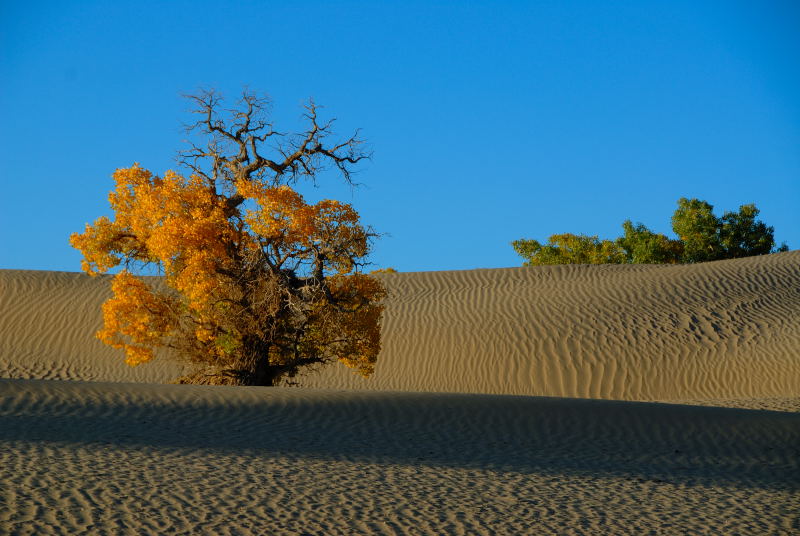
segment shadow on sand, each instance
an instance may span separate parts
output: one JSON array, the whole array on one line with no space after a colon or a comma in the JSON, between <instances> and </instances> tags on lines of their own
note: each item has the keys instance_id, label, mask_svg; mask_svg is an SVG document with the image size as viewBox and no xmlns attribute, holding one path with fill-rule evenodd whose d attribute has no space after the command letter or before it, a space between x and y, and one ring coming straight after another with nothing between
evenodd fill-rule
<instances>
[{"instance_id":1,"label":"shadow on sand","mask_svg":"<svg viewBox=\"0 0 800 536\"><path fill-rule=\"evenodd\" d=\"M560 475L618 476L685 485L724 485L800 490L800 414L764 411L632 402L461 394L352 392L257 388L213 388L190 386L151 386L15 380L0 380L0 442L44 442L179 451L201 456L203 449L255 456L279 456L376 463L439 466Z\"/></svg>"}]
</instances>

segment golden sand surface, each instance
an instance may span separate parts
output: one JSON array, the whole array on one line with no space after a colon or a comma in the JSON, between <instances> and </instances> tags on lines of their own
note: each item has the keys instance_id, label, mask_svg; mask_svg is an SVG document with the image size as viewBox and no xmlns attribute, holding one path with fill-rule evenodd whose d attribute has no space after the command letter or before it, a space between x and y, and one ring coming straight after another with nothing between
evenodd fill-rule
<instances>
[{"instance_id":1,"label":"golden sand surface","mask_svg":"<svg viewBox=\"0 0 800 536\"><path fill-rule=\"evenodd\" d=\"M800 524L800 417L799 413L618 401L491 395L322 390L287 388L242 388L0 379L0 498L0 529L9 534L689 534L795 534Z\"/></svg>"},{"instance_id":2,"label":"golden sand surface","mask_svg":"<svg viewBox=\"0 0 800 536\"><path fill-rule=\"evenodd\" d=\"M303 386L319 388L481 393L635 400L730 399L796 396L800 385L800 251L692 265L645 265L561 266L395 274L381 275L390 292L384 320L382 350L374 376L366 381L343 366L327 367L300 380ZM165 383L185 372L183 366L163 358L132 369L123 363L120 352L103 345L92 336L102 324L100 305L110 296L109 276L90 277L80 273L0 270L0 377Z\"/></svg>"},{"instance_id":3,"label":"golden sand surface","mask_svg":"<svg viewBox=\"0 0 800 536\"><path fill-rule=\"evenodd\" d=\"M565 266L382 275L391 293L384 322L384 346L374 378L365 381L338 366L303 377L302 387L248 388L164 385L186 369L166 356L135 369L125 366L120 355L92 338L101 321L99 305L109 296L108 280L74 273L0 270L0 534L800 534L800 251L689 266Z\"/></svg>"}]
</instances>

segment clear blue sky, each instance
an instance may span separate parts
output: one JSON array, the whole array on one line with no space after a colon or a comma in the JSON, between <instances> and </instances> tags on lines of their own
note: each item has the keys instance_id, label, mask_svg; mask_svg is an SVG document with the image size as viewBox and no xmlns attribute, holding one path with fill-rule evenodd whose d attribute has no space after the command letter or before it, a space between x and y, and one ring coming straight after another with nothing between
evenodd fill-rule
<instances>
[{"instance_id":1,"label":"clear blue sky","mask_svg":"<svg viewBox=\"0 0 800 536\"><path fill-rule=\"evenodd\" d=\"M508 243L520 237L543 239L562 231L616 237L626 217L671 235L669 220L679 196L706 198L719 213L754 201L762 212L761 216L792 249L800 247L800 8L798 1L420 2L146 2L106 1L46 2L4 0L0 5L0 142L0 268L79 271L79 254L68 246L68 235L107 212L112 171L137 161L158 174L174 166L189 105L179 96L209 86L234 99L244 86L271 95L278 128L299 129L300 104L311 96L339 121L340 134L361 126L375 154L357 178L365 186L352 192L331 179L308 197L335 197L354 203L366 222L387 235L375 245L374 263L410 271L516 266L521 262Z\"/></svg>"}]
</instances>

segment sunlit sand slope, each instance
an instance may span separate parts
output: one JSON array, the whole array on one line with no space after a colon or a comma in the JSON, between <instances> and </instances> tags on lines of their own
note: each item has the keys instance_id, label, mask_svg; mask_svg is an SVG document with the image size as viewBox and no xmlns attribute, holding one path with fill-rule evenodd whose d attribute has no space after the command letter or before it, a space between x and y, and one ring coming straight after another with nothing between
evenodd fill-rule
<instances>
[{"instance_id":1,"label":"sunlit sand slope","mask_svg":"<svg viewBox=\"0 0 800 536\"><path fill-rule=\"evenodd\" d=\"M164 359L155 360L147 365L133 368L125 365L123 352L110 348L93 336L102 325L101 304L111 296L109 276L92 278L81 273L37 271L0 270L0 377L162 383L181 375L184 367Z\"/></svg>"},{"instance_id":2,"label":"sunlit sand slope","mask_svg":"<svg viewBox=\"0 0 800 536\"><path fill-rule=\"evenodd\" d=\"M642 400L693 398L796 396L800 385L800 251L781 254L694 265L670 266L563 266L401 274L384 277L393 295L386 310L384 345L375 377L365 382L343 370L330 369L304 382L308 385L331 387L474 392Z\"/></svg>"},{"instance_id":3,"label":"sunlit sand slope","mask_svg":"<svg viewBox=\"0 0 800 536\"><path fill-rule=\"evenodd\" d=\"M0 534L27 534L729 534L787 534L800 532L800 414L631 402L453 394L370 392L0 380Z\"/></svg>"},{"instance_id":4,"label":"sunlit sand slope","mask_svg":"<svg viewBox=\"0 0 800 536\"><path fill-rule=\"evenodd\" d=\"M391 293L384 321L384 344L375 375L366 382L343 367L330 367L300 380L302 385L324 388L467 392L649 400L794 396L800 383L800 251L744 259L685 266L561 266L382 275ZM108 279L61 272L0 271L0 376L15 378L47 378L113 381L165 382L181 374L180 366L160 361L133 369L125 366L118 352L106 348L92 337L100 323L100 305L107 295Z\"/></svg>"}]
</instances>

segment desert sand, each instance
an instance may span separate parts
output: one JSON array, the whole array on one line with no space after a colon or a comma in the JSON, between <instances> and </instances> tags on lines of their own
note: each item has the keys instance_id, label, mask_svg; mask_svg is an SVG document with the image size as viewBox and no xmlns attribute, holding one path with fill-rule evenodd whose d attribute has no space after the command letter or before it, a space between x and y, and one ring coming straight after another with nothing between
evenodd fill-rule
<instances>
[{"instance_id":1,"label":"desert sand","mask_svg":"<svg viewBox=\"0 0 800 536\"><path fill-rule=\"evenodd\" d=\"M364 381L341 366L312 372L293 387L247 388L164 385L186 369L167 355L135 369L125 366L119 353L94 340L109 279L74 273L0 270L0 534L800 534L800 251L686 266L560 266L381 275L390 291L383 329L384 346L374 377Z\"/></svg>"}]
</instances>

